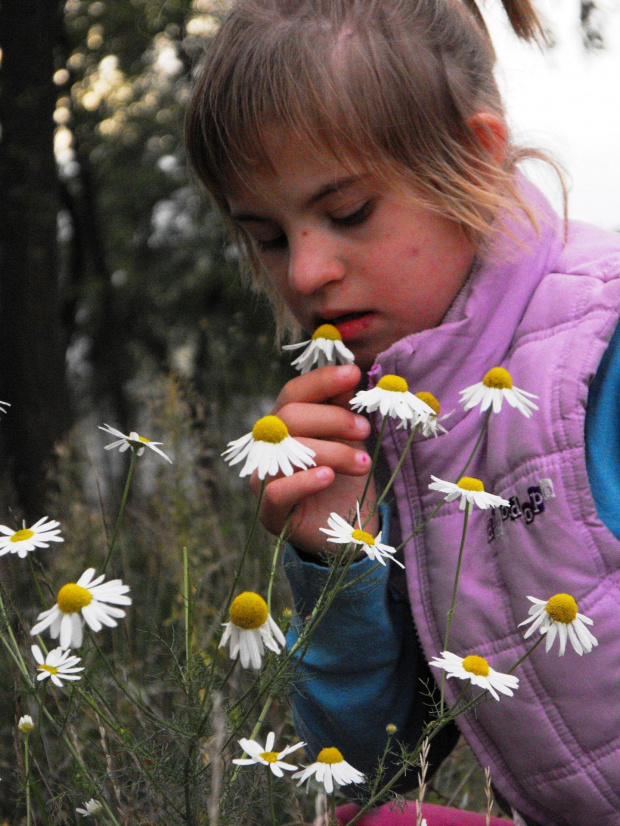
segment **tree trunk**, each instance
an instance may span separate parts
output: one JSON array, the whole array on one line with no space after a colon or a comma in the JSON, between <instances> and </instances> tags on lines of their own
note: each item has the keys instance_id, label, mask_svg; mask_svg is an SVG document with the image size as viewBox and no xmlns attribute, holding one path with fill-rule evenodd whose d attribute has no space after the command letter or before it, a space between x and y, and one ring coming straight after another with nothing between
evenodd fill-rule
<instances>
[{"instance_id":1,"label":"tree trunk","mask_svg":"<svg viewBox=\"0 0 620 826\"><path fill-rule=\"evenodd\" d=\"M16 504L28 518L43 516L47 469L52 458L54 445L69 424L69 403L64 360L66 343L59 316L57 253L57 219L60 195L53 145L56 90L53 82L54 56L63 4L55 0L0 0L0 46L3 52L0 73L0 273L0 399L13 405L0 422L0 460L9 473L16 496Z\"/></svg>"}]
</instances>

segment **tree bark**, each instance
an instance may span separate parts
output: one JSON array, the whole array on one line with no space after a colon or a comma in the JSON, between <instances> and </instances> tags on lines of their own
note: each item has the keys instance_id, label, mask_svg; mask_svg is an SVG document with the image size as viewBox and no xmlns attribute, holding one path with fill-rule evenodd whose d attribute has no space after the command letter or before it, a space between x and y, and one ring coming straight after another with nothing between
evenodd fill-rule
<instances>
[{"instance_id":1,"label":"tree bark","mask_svg":"<svg viewBox=\"0 0 620 826\"><path fill-rule=\"evenodd\" d=\"M11 477L19 508L27 518L43 516L47 471L56 441L62 436L70 421L68 392L65 375L65 337L59 313L57 250L57 217L61 200L53 147L56 90L53 82L54 58L63 4L56 0L0 0L0 41L2 64L0 71L0 271L0 399L13 405L0 422L0 460Z\"/></svg>"}]
</instances>

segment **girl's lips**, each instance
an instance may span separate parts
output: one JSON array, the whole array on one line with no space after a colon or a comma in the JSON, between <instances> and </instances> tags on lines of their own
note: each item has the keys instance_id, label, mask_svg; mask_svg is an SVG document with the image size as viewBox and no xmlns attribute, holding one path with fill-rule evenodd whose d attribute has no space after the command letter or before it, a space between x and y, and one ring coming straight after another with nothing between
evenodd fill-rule
<instances>
[{"instance_id":1,"label":"girl's lips","mask_svg":"<svg viewBox=\"0 0 620 826\"><path fill-rule=\"evenodd\" d=\"M374 314L369 312L364 312L360 313L353 313L340 316L329 321L329 323L336 327L342 337L343 341L348 341L356 339L366 331L371 324Z\"/></svg>"}]
</instances>

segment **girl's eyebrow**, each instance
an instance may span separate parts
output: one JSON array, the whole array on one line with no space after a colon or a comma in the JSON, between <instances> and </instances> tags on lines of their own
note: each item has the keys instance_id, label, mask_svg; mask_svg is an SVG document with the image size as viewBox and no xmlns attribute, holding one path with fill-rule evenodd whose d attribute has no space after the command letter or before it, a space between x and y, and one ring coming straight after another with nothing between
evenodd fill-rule
<instances>
[{"instance_id":1,"label":"girl's eyebrow","mask_svg":"<svg viewBox=\"0 0 620 826\"><path fill-rule=\"evenodd\" d=\"M313 206L331 194L345 190L358 182L368 176L368 173L360 173L362 174L346 176L331 182L322 187L315 193L310 196L306 202L307 207ZM242 222L269 222L269 219L261 215L251 212L242 212L236 213L233 208L231 211L231 216L235 221Z\"/></svg>"}]
</instances>

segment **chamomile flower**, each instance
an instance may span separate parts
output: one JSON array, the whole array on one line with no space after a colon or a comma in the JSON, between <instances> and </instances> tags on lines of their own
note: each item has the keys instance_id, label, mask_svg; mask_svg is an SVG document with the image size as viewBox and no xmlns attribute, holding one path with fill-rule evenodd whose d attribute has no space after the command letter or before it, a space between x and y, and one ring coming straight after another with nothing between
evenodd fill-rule
<instances>
[{"instance_id":1,"label":"chamomile flower","mask_svg":"<svg viewBox=\"0 0 620 826\"><path fill-rule=\"evenodd\" d=\"M425 421L434 414L434 410L424 401L410 392L406 380L399 376L387 374L380 379L375 387L370 390L359 391L351 401L351 407L355 410L362 410L370 413L379 410L381 416L401 419L401 426L410 425L414 426Z\"/></svg>"},{"instance_id":2,"label":"chamomile flower","mask_svg":"<svg viewBox=\"0 0 620 826\"><path fill-rule=\"evenodd\" d=\"M229 611L230 622L223 624L225 629L218 647L223 647L229 644L229 655L232 660L239 656L243 668L251 667L257 670L261 668L265 647L278 655L285 644L285 639L279 627L270 616L265 600L258 594L246 591L240 594L232 601Z\"/></svg>"},{"instance_id":3,"label":"chamomile flower","mask_svg":"<svg viewBox=\"0 0 620 826\"><path fill-rule=\"evenodd\" d=\"M295 344L282 346L284 350L295 350L303 347L307 348L292 362L292 366L304 374L310 371L315 365L320 368L327 365L344 364L354 363L354 355L343 343L341 334L335 326L330 324L323 324L316 329L310 340Z\"/></svg>"},{"instance_id":4,"label":"chamomile flower","mask_svg":"<svg viewBox=\"0 0 620 826\"><path fill-rule=\"evenodd\" d=\"M67 583L59 590L56 603L52 608L42 612L37 618L37 623L31 630L31 635L36 635L49 628L52 639L60 638L61 649L78 648L82 645L84 621L95 633L105 625L111 627L117 626L117 619L125 616L125 611L115 605L131 605L131 598L126 595L130 588L118 579L104 583L104 574L94 579L95 569L89 567L75 583Z\"/></svg>"},{"instance_id":5,"label":"chamomile flower","mask_svg":"<svg viewBox=\"0 0 620 826\"><path fill-rule=\"evenodd\" d=\"M513 697L513 690L518 688L519 681L516 676L495 671L483 657L476 655L469 655L463 658L444 650L442 658L436 657L430 661L430 665L445 670L448 678L455 677L466 680L470 680L472 684L489 691L496 700L500 699L497 692Z\"/></svg>"},{"instance_id":6,"label":"chamomile flower","mask_svg":"<svg viewBox=\"0 0 620 826\"><path fill-rule=\"evenodd\" d=\"M484 486L481 480L471 477L463 477L456 483L444 481L435 476L431 475L433 482L429 484L429 488L446 494L445 501L450 502L460 497L459 510L465 510L466 506L471 514L474 505L482 509L495 508L501 505L508 506L509 502L502 497L484 492Z\"/></svg>"},{"instance_id":7,"label":"chamomile flower","mask_svg":"<svg viewBox=\"0 0 620 826\"><path fill-rule=\"evenodd\" d=\"M563 656L565 652L567 639L571 642L573 649L581 656L584 652L589 653L599 642L585 626L594 624L591 619L579 613L577 603L571 595L564 593L553 595L547 602L528 595L528 598L533 604L529 610L530 616L520 624L520 626L532 623L524 635L525 640L539 627L541 634L546 634L546 651L550 650L557 635L559 638L559 656Z\"/></svg>"},{"instance_id":8,"label":"chamomile flower","mask_svg":"<svg viewBox=\"0 0 620 826\"><path fill-rule=\"evenodd\" d=\"M366 553L369 558L385 565L385 559L390 559L398 565L404 568L403 564L391 555L396 554L396 549L381 542L382 531L375 537L370 533L363 530L360 516L359 503L357 503L357 515L359 528L355 528L333 511L328 518L329 528L319 528L328 537L327 541L346 545L351 544L357 546Z\"/></svg>"},{"instance_id":9,"label":"chamomile flower","mask_svg":"<svg viewBox=\"0 0 620 826\"><path fill-rule=\"evenodd\" d=\"M447 434L447 430L439 422L448 418L452 412L446 414L440 418L440 414L441 410L439 402L433 394L422 390L414 395L420 399L430 407L433 413L420 422L420 429L423 436L428 437L432 436L437 437L439 431Z\"/></svg>"},{"instance_id":10,"label":"chamomile flower","mask_svg":"<svg viewBox=\"0 0 620 826\"><path fill-rule=\"evenodd\" d=\"M29 528L24 527L16 531L0 524L0 532L4 536L0 536L0 556L9 553L17 553L20 558L26 558L27 554L38 548L47 548L51 542L63 542L64 540L60 535L59 522L51 520L46 516L39 520Z\"/></svg>"},{"instance_id":11,"label":"chamomile flower","mask_svg":"<svg viewBox=\"0 0 620 826\"><path fill-rule=\"evenodd\" d=\"M104 450L110 450L119 447L119 452L123 452L130 448L136 452L137 456L141 456L144 452L145 448L149 448L161 456L167 461L172 463L172 461L158 446L162 444L161 442L154 442L150 440L134 431L131 431L129 435L124 434L118 430L106 424L98 427L108 434L118 437L117 440L105 446Z\"/></svg>"},{"instance_id":12,"label":"chamomile flower","mask_svg":"<svg viewBox=\"0 0 620 826\"><path fill-rule=\"evenodd\" d=\"M298 787L314 776L316 780L324 785L326 793L330 794L336 788L353 783L358 784L364 782L364 775L344 760L342 753L336 747L328 747L320 751L315 762L293 775L293 779L299 779Z\"/></svg>"},{"instance_id":13,"label":"chamomile flower","mask_svg":"<svg viewBox=\"0 0 620 826\"><path fill-rule=\"evenodd\" d=\"M97 816L103 812L103 806L97 799L91 799L83 804L84 808L76 808L76 812L84 816Z\"/></svg>"},{"instance_id":14,"label":"chamomile flower","mask_svg":"<svg viewBox=\"0 0 620 826\"><path fill-rule=\"evenodd\" d=\"M504 367L494 367L486 373L482 381L460 391L461 402L466 411L480 404L480 413L492 406L493 413L500 413L504 398L513 407L519 410L528 419L538 407L531 399L539 398L536 395L513 386L511 375Z\"/></svg>"},{"instance_id":15,"label":"chamomile flower","mask_svg":"<svg viewBox=\"0 0 620 826\"><path fill-rule=\"evenodd\" d=\"M38 664L37 669L39 673L37 677L38 682L49 678L55 686L62 687L62 681L76 681L81 679L80 672L84 671L84 667L76 667L81 660L78 656L71 655L70 650L64 650L59 647L51 650L45 657L37 644L31 646L31 650L35 660Z\"/></svg>"},{"instance_id":16,"label":"chamomile flower","mask_svg":"<svg viewBox=\"0 0 620 826\"><path fill-rule=\"evenodd\" d=\"M243 738L238 741L244 752L249 755L249 758L239 758L233 759L233 763L240 766L256 764L266 765L276 777L283 777L285 771L295 771L297 766L286 762L282 759L289 754L305 746L305 742L299 742L294 745L288 746L280 752L273 751L275 736L274 732L270 732L267 737L264 748L256 741Z\"/></svg>"},{"instance_id":17,"label":"chamomile flower","mask_svg":"<svg viewBox=\"0 0 620 826\"><path fill-rule=\"evenodd\" d=\"M230 443L222 455L231 466L237 464L245 459L245 463L240 473L240 478L249 475L258 470L259 479L264 479L266 475L275 476L281 471L286 477L294 474L294 466L304 470L315 465L315 452L290 436L285 424L278 416L268 415L258 420L250 433Z\"/></svg>"},{"instance_id":18,"label":"chamomile flower","mask_svg":"<svg viewBox=\"0 0 620 826\"><path fill-rule=\"evenodd\" d=\"M34 728L34 723L32 717L29 715L25 715L20 718L18 724L18 728L21 733L27 737Z\"/></svg>"}]
</instances>

